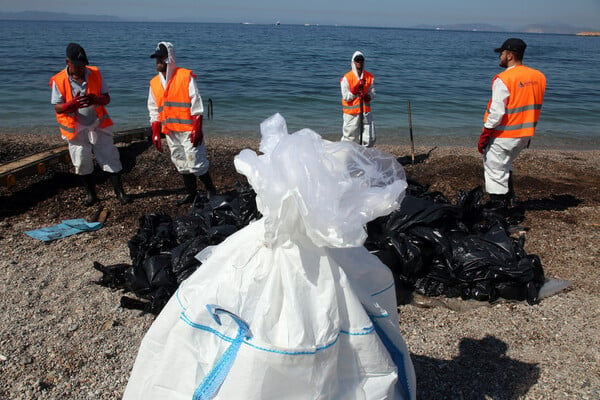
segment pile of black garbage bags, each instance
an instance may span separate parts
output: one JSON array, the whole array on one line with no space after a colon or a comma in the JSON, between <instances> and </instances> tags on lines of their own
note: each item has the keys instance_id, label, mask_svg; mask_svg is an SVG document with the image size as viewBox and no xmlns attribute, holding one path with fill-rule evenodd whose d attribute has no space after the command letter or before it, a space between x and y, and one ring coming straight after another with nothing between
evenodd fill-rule
<instances>
[{"instance_id":1,"label":"pile of black garbage bags","mask_svg":"<svg viewBox=\"0 0 600 400\"><path fill-rule=\"evenodd\" d=\"M122 307L158 314L182 281L191 275L202 264L194 257L208 246L217 245L232 234L260 217L255 201L256 195L249 185L236 184L235 189L211 197L197 196L187 215L172 218L164 213L147 214L139 217L139 230L128 242L132 263L106 266L94 261L94 268L102 272L102 276L96 283L114 289L122 289L135 295L134 297L124 296L120 299Z\"/></svg>"},{"instance_id":2,"label":"pile of black garbage bags","mask_svg":"<svg viewBox=\"0 0 600 400\"><path fill-rule=\"evenodd\" d=\"M413 291L428 296L442 296L493 302L501 298L509 300L526 300L530 305L539 302L538 294L545 281L544 273L539 256L527 254L524 248L524 236L519 234L523 228L518 225L524 218L523 210L518 208L506 209L488 209L482 204L483 192L480 186L468 192L459 192L454 205L441 192L429 192L427 187L410 180L407 194L399 209L368 224L368 236L365 246L393 271L398 290Z\"/></svg>"},{"instance_id":3,"label":"pile of black garbage bags","mask_svg":"<svg viewBox=\"0 0 600 400\"><path fill-rule=\"evenodd\" d=\"M488 210L482 205L483 191L478 187L467 193L460 191L454 204L439 192L430 192L427 187L411 180L400 208L387 216L376 219L367 225L368 237L364 245L392 270L399 291L409 293L414 291L427 296L443 296L492 302L499 299L524 300L531 304L537 303L539 291L544 283L544 274L539 257L527 254L524 249L524 238L513 235L524 215L516 209L506 210ZM163 212L140 216L138 232L128 242L132 263L106 266L95 261L94 266L103 276L95 283L134 294L121 297L121 306L158 314L182 281L202 265L194 256L208 246L217 245L235 232L262 216L256 207L255 192L247 184L237 184L234 190L208 198L199 195L187 215L173 218Z\"/></svg>"}]
</instances>

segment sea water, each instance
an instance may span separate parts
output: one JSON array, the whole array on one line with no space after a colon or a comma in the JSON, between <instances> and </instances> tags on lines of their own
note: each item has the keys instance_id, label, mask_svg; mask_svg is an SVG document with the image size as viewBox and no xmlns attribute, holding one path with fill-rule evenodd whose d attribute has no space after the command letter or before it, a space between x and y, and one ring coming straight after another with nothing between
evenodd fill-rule
<instances>
[{"instance_id":1,"label":"sea water","mask_svg":"<svg viewBox=\"0 0 600 400\"><path fill-rule=\"evenodd\" d=\"M50 98L49 78L65 66L65 47L70 42L80 43L86 50L90 64L98 66L110 89L111 100L108 109L117 130L149 126L146 104L149 81L156 73L154 60L149 57L159 41L171 41L175 46L178 66L194 70L206 111L212 106L212 119L205 121L206 135L258 136L260 122L278 111L287 119L289 132L308 127L327 137L338 138L341 134L342 121L339 80L350 68L350 59L356 49L366 55L366 69L374 74L377 94L371 104L379 143L409 144L409 101L415 143L430 145L475 144L481 130L483 113L491 92L491 78L503 70L498 65L498 56L493 50L509 37L520 37L528 43L524 63L544 72L548 81L545 101L534 144L539 147L600 148L600 72L600 38L565 35L328 26L180 23L0 21L1 43L0 132L23 132L58 133Z\"/></svg>"}]
</instances>

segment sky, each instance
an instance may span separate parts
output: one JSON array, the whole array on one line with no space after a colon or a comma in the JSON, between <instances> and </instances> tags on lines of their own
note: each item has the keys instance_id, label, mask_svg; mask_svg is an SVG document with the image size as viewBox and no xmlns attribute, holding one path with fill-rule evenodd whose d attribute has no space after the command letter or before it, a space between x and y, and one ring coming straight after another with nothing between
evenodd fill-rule
<instances>
[{"instance_id":1,"label":"sky","mask_svg":"<svg viewBox=\"0 0 600 400\"><path fill-rule=\"evenodd\" d=\"M472 24L477 23L489 24L507 28L518 27L535 24L562 24L576 27L600 29L600 0L498 0L494 1L474 0L324 0L180 0L103 0L99 1L83 0L0 0L0 12L41 11L77 14L112 15L125 20L193 22L274 23L279 21L283 24L309 24L396 27L412 27L420 25Z\"/></svg>"}]
</instances>

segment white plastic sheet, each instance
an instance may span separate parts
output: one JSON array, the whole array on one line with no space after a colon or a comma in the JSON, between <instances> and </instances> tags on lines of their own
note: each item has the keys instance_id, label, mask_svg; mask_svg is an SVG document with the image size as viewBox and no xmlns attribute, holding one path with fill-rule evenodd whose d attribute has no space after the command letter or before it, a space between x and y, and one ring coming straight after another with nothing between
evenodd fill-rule
<instances>
[{"instance_id":1,"label":"white plastic sheet","mask_svg":"<svg viewBox=\"0 0 600 400\"><path fill-rule=\"evenodd\" d=\"M399 331L393 281L390 270L362 246L366 237L364 224L397 208L402 200L406 184L403 170L393 157L375 149L366 149L350 142L329 142L307 129L288 135L283 117L276 114L261 125L261 155L245 149L235 159L236 168L247 177L257 194L258 206L264 217L236 233L211 251L200 268L183 283L156 320L143 340L125 394L124 399L311 399L409 399L415 397L414 372L408 351ZM224 312L215 318L210 305L220 308Z\"/></svg>"}]
</instances>

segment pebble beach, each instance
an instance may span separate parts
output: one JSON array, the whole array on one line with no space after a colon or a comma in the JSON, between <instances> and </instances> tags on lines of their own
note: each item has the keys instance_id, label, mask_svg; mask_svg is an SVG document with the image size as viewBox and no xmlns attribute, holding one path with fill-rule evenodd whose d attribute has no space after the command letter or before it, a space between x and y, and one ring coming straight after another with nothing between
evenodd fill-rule
<instances>
[{"instance_id":1,"label":"pebble beach","mask_svg":"<svg viewBox=\"0 0 600 400\"><path fill-rule=\"evenodd\" d=\"M121 398L140 343L155 316L119 307L122 292L97 285L100 273L92 267L94 260L106 265L131 262L126 242L136 233L140 215L161 211L173 216L185 214L187 207L174 205L182 193L182 183L166 154L155 151L147 140L118 145L124 165L123 179L126 191L134 198L132 204L122 205L116 200L108 181L98 181L99 206L83 208L84 192L67 165L59 166L43 175L21 178L14 187L0 189L0 400ZM600 150L566 151L555 149L538 149L534 147L525 151L515 163L515 184L518 204L525 208L525 249L540 256L546 276L571 282L567 288L533 306L526 303L502 301L494 304L415 298L413 303L399 306L400 329L408 345L416 371L418 399L600 399L600 218ZM405 164L406 175L453 199L459 190L469 190L484 183L481 158L475 147L416 146L416 163ZM209 136L207 143L213 181L222 190L245 178L234 171L233 157L245 148L258 149L258 140ZM84 233L46 243L27 237L24 232L74 218L93 219L101 207L109 214L102 229ZM57 135L0 134L0 159L2 163L63 143ZM378 145L400 159L410 159L411 146Z\"/></svg>"}]
</instances>

